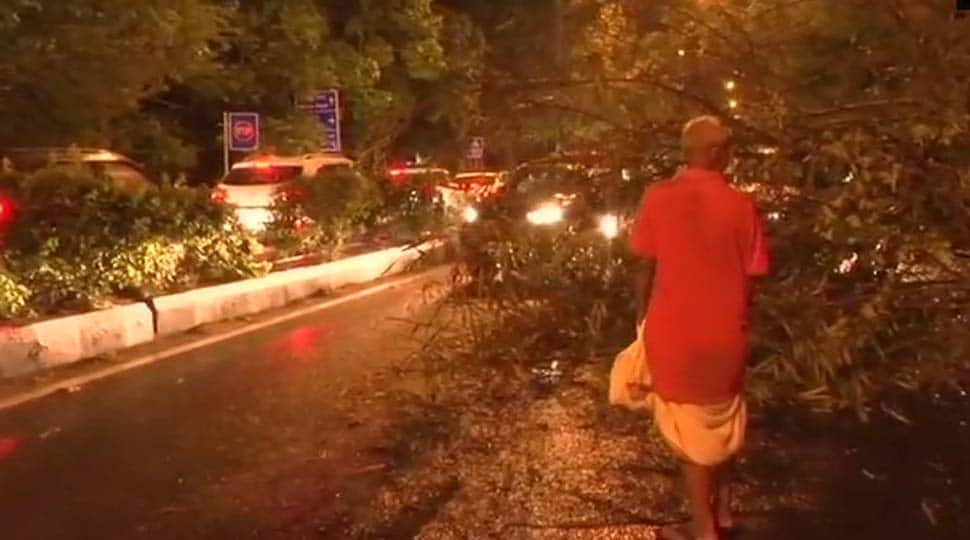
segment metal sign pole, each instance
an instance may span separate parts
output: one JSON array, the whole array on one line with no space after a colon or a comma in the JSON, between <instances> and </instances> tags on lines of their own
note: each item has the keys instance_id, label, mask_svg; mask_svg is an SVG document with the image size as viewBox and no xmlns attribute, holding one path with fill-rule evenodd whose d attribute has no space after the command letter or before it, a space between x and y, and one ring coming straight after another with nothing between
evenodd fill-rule
<instances>
[{"instance_id":1,"label":"metal sign pole","mask_svg":"<svg viewBox=\"0 0 970 540\"><path fill-rule=\"evenodd\" d=\"M230 135L229 130L229 123L228 119L229 115L227 112L224 112L222 121L223 137L223 153L224 175L226 177L229 173L229 146L230 142L229 139Z\"/></svg>"},{"instance_id":2,"label":"metal sign pole","mask_svg":"<svg viewBox=\"0 0 970 540\"><path fill-rule=\"evenodd\" d=\"M334 90L334 106L336 122L336 152L343 152L342 141L341 118L340 98L339 91Z\"/></svg>"}]
</instances>

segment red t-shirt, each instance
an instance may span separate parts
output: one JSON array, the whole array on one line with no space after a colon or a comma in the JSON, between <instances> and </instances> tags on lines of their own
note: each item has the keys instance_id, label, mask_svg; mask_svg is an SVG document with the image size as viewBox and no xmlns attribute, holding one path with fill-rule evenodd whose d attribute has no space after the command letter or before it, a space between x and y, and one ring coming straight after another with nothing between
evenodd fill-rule
<instances>
[{"instance_id":1,"label":"red t-shirt","mask_svg":"<svg viewBox=\"0 0 970 540\"><path fill-rule=\"evenodd\" d=\"M630 240L631 249L642 257L656 260L657 267L645 323L644 336L648 363L656 391L664 400L699 405L716 404L730 400L742 390L748 343L746 328L750 277L767 274L769 267L769 257L758 212L751 196L730 187L722 173L697 169L687 169L668 181L647 188Z\"/></svg>"}]
</instances>

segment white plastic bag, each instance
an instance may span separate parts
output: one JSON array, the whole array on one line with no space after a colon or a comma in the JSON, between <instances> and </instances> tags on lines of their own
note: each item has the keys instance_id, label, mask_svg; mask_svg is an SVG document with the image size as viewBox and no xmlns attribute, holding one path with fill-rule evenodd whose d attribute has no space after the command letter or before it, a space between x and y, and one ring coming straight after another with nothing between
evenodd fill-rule
<instances>
[{"instance_id":1,"label":"white plastic bag","mask_svg":"<svg viewBox=\"0 0 970 540\"><path fill-rule=\"evenodd\" d=\"M652 409L652 383L646 361L646 356L642 336L642 323L637 327L637 337L635 341L616 356L610 375L609 400L611 405L620 406L633 410Z\"/></svg>"}]
</instances>

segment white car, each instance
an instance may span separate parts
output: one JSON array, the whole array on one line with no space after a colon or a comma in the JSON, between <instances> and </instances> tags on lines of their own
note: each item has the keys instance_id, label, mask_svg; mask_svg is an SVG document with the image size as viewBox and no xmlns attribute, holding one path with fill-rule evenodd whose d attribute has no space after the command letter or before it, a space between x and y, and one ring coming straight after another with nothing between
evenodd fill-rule
<instances>
[{"instance_id":1,"label":"white car","mask_svg":"<svg viewBox=\"0 0 970 540\"><path fill-rule=\"evenodd\" d=\"M140 164L120 154L105 149L89 148L51 147L49 148L13 148L0 151L0 172L11 170L23 172L34 172L46 167L63 168L80 167L93 175L106 178L121 186L139 189L144 189L155 183Z\"/></svg>"},{"instance_id":2,"label":"white car","mask_svg":"<svg viewBox=\"0 0 970 540\"><path fill-rule=\"evenodd\" d=\"M271 208L281 190L300 177L314 177L326 168L352 168L355 162L343 156L332 154L308 154L296 157L274 156L266 156L238 162L233 165L228 175L223 178L213 190L213 200L233 206L240 222L246 229L257 233L263 231L273 218Z\"/></svg>"}]
</instances>

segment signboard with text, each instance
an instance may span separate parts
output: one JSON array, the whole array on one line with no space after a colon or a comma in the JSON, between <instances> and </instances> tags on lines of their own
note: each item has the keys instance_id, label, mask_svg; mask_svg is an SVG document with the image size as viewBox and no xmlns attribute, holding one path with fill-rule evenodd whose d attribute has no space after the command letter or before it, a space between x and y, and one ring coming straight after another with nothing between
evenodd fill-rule
<instances>
[{"instance_id":1,"label":"signboard with text","mask_svg":"<svg viewBox=\"0 0 970 540\"><path fill-rule=\"evenodd\" d=\"M334 88L318 93L311 101L301 104L301 109L312 111L321 123L323 132L323 140L321 144L321 151L338 153L342 151L342 138L340 122L340 110L339 91Z\"/></svg>"}]
</instances>

